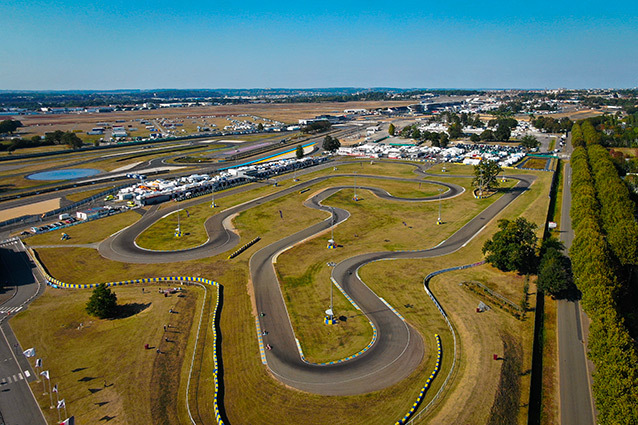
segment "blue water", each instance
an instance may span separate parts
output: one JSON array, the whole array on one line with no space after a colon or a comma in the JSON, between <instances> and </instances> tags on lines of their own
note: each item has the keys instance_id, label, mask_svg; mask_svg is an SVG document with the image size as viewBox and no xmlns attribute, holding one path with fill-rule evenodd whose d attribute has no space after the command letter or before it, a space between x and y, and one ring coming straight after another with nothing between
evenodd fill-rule
<instances>
[{"instance_id":1,"label":"blue water","mask_svg":"<svg viewBox=\"0 0 638 425\"><path fill-rule=\"evenodd\" d=\"M51 171L37 173L27 176L28 179L35 180L41 180L45 181L54 180L68 180L91 176L100 173L100 170L94 169L84 169L81 168L77 169L63 169Z\"/></svg>"}]
</instances>

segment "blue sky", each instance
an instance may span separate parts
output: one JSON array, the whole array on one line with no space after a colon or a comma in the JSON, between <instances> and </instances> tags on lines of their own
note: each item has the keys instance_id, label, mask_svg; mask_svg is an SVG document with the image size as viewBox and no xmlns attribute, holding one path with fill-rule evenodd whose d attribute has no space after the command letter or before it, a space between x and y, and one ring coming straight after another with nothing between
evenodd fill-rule
<instances>
[{"instance_id":1,"label":"blue sky","mask_svg":"<svg viewBox=\"0 0 638 425\"><path fill-rule=\"evenodd\" d=\"M546 88L638 87L638 1L599 2L587 1L494 2L360 1L281 1L273 2L96 0L90 1L0 0L0 55L0 89L77 89L168 88L365 87Z\"/></svg>"}]
</instances>

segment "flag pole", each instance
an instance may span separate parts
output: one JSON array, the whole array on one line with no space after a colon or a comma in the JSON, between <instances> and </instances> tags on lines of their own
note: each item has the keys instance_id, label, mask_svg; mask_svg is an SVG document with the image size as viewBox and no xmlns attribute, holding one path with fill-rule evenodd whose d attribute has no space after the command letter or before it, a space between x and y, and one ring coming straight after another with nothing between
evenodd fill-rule
<instances>
[{"instance_id":1,"label":"flag pole","mask_svg":"<svg viewBox=\"0 0 638 425\"><path fill-rule=\"evenodd\" d=\"M59 422L61 422L61 414L59 406L57 408L58 412Z\"/></svg>"},{"instance_id":2,"label":"flag pole","mask_svg":"<svg viewBox=\"0 0 638 425\"><path fill-rule=\"evenodd\" d=\"M49 386L50 400L50 404L51 402L50 406L51 410L53 407L52 396L51 385L51 381L49 376Z\"/></svg>"},{"instance_id":3,"label":"flag pole","mask_svg":"<svg viewBox=\"0 0 638 425\"><path fill-rule=\"evenodd\" d=\"M45 386L46 384L44 379L42 379L43 387L43 395L46 395L46 388Z\"/></svg>"}]
</instances>

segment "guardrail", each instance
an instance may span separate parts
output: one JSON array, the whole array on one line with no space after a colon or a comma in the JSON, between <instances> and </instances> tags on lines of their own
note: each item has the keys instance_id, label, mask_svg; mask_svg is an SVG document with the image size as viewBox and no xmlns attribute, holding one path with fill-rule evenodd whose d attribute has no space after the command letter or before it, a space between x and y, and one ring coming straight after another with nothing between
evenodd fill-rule
<instances>
[{"instance_id":1,"label":"guardrail","mask_svg":"<svg viewBox=\"0 0 638 425\"><path fill-rule=\"evenodd\" d=\"M453 361L449 372L439 390L428 404L419 412L407 420L404 424L411 423L415 420L422 414L427 411L432 404L437 400L442 393L450 379L455 368L457 352L457 344L455 331L444 310L428 287L430 279L440 274L451 271L461 270L482 265L485 264L485 260L471 264L449 268L436 271L429 274L425 277L423 283L424 289L439 311L442 315L452 334L453 340Z\"/></svg>"}]
</instances>

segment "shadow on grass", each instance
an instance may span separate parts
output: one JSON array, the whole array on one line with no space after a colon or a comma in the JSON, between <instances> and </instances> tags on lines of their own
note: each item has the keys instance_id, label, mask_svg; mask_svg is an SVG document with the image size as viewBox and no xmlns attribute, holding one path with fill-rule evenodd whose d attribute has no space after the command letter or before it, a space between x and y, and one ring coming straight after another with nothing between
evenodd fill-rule
<instances>
[{"instance_id":1,"label":"shadow on grass","mask_svg":"<svg viewBox=\"0 0 638 425\"><path fill-rule=\"evenodd\" d=\"M219 327L221 316L223 310L224 298L223 296L224 288L221 284L218 288L219 290L219 294L217 312L214 325L214 330L217 334L216 342L218 366L218 407L220 415L224 423L228 423L228 419L225 411L224 402L225 388L223 379L224 373L224 366L223 359L221 355L222 351L222 340L223 338Z\"/></svg>"},{"instance_id":2,"label":"shadow on grass","mask_svg":"<svg viewBox=\"0 0 638 425\"><path fill-rule=\"evenodd\" d=\"M130 303L122 305L118 305L115 314L113 318L116 319L120 319L130 317L135 315L145 310L152 304L150 303Z\"/></svg>"}]
</instances>

